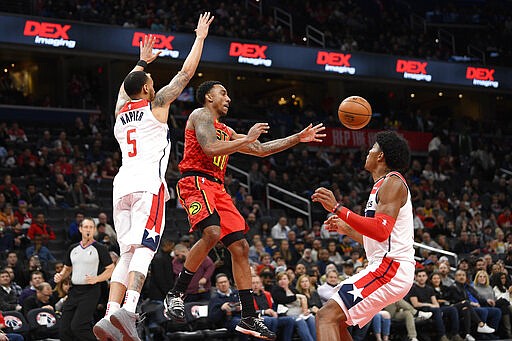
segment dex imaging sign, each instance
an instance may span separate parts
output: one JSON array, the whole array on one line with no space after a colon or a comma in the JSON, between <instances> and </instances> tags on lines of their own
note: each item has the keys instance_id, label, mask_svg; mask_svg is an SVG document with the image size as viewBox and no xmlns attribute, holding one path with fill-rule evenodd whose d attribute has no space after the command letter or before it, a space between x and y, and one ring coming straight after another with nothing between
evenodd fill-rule
<instances>
[{"instance_id":1,"label":"dex imaging sign","mask_svg":"<svg viewBox=\"0 0 512 341\"><path fill-rule=\"evenodd\" d=\"M351 54L345 54L334 52L318 51L317 55L316 64L319 65L324 65L324 70L329 72L333 72L342 74L347 73L353 76L356 72L356 69L350 65Z\"/></svg>"},{"instance_id":2,"label":"dex imaging sign","mask_svg":"<svg viewBox=\"0 0 512 341\"><path fill-rule=\"evenodd\" d=\"M432 77L427 71L428 62L423 62L419 61L398 59L396 63L396 73L402 73L404 79L410 79L414 80L421 81L431 82Z\"/></svg>"},{"instance_id":3,"label":"dex imaging sign","mask_svg":"<svg viewBox=\"0 0 512 341\"><path fill-rule=\"evenodd\" d=\"M238 63L250 64L256 66L263 65L266 67L272 67L272 60L266 57L267 45L251 44L247 43L231 42L229 50L229 56L238 57Z\"/></svg>"},{"instance_id":4,"label":"dex imaging sign","mask_svg":"<svg viewBox=\"0 0 512 341\"><path fill-rule=\"evenodd\" d=\"M499 82L495 80L494 76L495 72L495 69L484 68L472 67L467 67L466 72L466 79L472 80L473 85L485 87L490 87L499 88Z\"/></svg>"},{"instance_id":5,"label":"dex imaging sign","mask_svg":"<svg viewBox=\"0 0 512 341\"><path fill-rule=\"evenodd\" d=\"M64 46L71 49L75 48L76 44L76 40L71 40L69 36L69 32L72 26L68 24L63 24L48 22L43 22L28 20L25 23L23 34L25 36L33 36L35 44L47 45L55 47L59 47Z\"/></svg>"},{"instance_id":6,"label":"dex imaging sign","mask_svg":"<svg viewBox=\"0 0 512 341\"><path fill-rule=\"evenodd\" d=\"M154 46L153 53L159 51L161 52L160 56L164 57L168 56L172 58L178 58L180 53L178 50L173 50L172 42L176 37L171 35L167 36L162 34L151 34L156 38ZM136 47L138 48L140 43L148 33L140 32L134 32L132 39L132 46Z\"/></svg>"}]
</instances>

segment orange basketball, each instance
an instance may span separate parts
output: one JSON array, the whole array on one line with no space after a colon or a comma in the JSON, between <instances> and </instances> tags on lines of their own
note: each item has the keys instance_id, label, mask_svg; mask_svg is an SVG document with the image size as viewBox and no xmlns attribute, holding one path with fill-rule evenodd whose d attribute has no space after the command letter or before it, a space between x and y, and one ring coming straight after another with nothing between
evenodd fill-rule
<instances>
[{"instance_id":1,"label":"orange basketball","mask_svg":"<svg viewBox=\"0 0 512 341\"><path fill-rule=\"evenodd\" d=\"M371 106L367 100L359 96L350 96L342 101L338 109L338 116L341 123L347 128L355 130L360 129L364 127L370 122L372 115L372 111Z\"/></svg>"}]
</instances>

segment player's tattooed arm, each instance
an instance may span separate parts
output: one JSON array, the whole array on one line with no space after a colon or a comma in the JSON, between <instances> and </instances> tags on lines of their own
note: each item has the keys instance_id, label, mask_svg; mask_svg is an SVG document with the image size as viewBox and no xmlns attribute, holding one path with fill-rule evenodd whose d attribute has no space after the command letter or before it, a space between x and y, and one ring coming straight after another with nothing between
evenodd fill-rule
<instances>
[{"instance_id":1,"label":"player's tattooed arm","mask_svg":"<svg viewBox=\"0 0 512 341\"><path fill-rule=\"evenodd\" d=\"M190 76L184 71L180 71L171 81L169 84L160 89L157 93L153 102L153 107L166 107L178 97L181 93L190 80Z\"/></svg>"},{"instance_id":2,"label":"player's tattooed arm","mask_svg":"<svg viewBox=\"0 0 512 341\"><path fill-rule=\"evenodd\" d=\"M195 111L190 115L189 121L191 121L190 129L195 129L196 137L206 155L211 157L218 156L229 155L239 151L241 147L251 142L247 137L235 140L225 141L217 139L217 132L214 123L214 119L207 109L202 108Z\"/></svg>"}]
</instances>

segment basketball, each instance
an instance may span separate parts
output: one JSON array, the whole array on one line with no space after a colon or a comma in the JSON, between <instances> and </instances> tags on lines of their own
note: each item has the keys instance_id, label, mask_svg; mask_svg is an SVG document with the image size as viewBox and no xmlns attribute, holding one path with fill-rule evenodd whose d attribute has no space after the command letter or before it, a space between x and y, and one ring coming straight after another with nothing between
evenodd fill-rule
<instances>
[{"instance_id":1,"label":"basketball","mask_svg":"<svg viewBox=\"0 0 512 341\"><path fill-rule=\"evenodd\" d=\"M359 96L350 96L342 101L339 106L338 111L338 116L341 123L346 127L350 129L356 130L364 127L370 122L372 114L371 106L367 100Z\"/></svg>"}]
</instances>

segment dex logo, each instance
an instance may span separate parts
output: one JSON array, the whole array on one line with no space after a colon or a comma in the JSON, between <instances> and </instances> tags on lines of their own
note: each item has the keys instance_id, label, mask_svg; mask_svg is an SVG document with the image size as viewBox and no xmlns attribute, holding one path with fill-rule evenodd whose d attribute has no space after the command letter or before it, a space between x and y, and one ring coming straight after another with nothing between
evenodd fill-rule
<instances>
[{"instance_id":1,"label":"dex logo","mask_svg":"<svg viewBox=\"0 0 512 341\"><path fill-rule=\"evenodd\" d=\"M428 62L423 62L410 60L406 60L398 59L396 63L396 67L395 69L397 73L403 73L403 77L407 79L413 79L419 81L424 81L431 82L432 77L427 71Z\"/></svg>"},{"instance_id":2,"label":"dex logo","mask_svg":"<svg viewBox=\"0 0 512 341\"><path fill-rule=\"evenodd\" d=\"M272 60L267 58L265 53L268 48L268 45L249 44L247 43L231 42L229 50L229 56L238 57L238 62L241 63L251 64L256 66L261 65L268 67L272 66Z\"/></svg>"},{"instance_id":3,"label":"dex logo","mask_svg":"<svg viewBox=\"0 0 512 341\"><path fill-rule=\"evenodd\" d=\"M152 34L152 36L156 38L155 41L154 48L157 49L164 49L173 50L173 47L171 43L175 38L175 36L167 36L159 34ZM142 32L135 32L133 36L132 42L132 46L139 47L140 41L142 41L147 34Z\"/></svg>"},{"instance_id":4,"label":"dex logo","mask_svg":"<svg viewBox=\"0 0 512 341\"><path fill-rule=\"evenodd\" d=\"M349 61L351 57L351 54L344 54L332 52L329 52L319 51L317 55L317 59L316 63L320 65L324 65L328 64L334 66L344 66L348 67L350 66L350 62Z\"/></svg>"},{"instance_id":5,"label":"dex logo","mask_svg":"<svg viewBox=\"0 0 512 341\"><path fill-rule=\"evenodd\" d=\"M155 52L160 51L160 57L170 56L172 58L179 58L179 51L173 49L172 42L176 37L171 35L167 36L160 34L150 34L156 38L153 50L154 54ZM134 32L132 40L132 46L139 47L140 43L144 38L147 34L143 32Z\"/></svg>"},{"instance_id":6,"label":"dex logo","mask_svg":"<svg viewBox=\"0 0 512 341\"><path fill-rule=\"evenodd\" d=\"M76 41L70 40L69 35L69 31L72 27L71 25L67 25L55 23L47 22L42 22L27 20L25 23L23 34L25 36L34 36L34 43L38 44L54 46L55 47L65 46L69 48L74 48L76 45Z\"/></svg>"},{"instance_id":7,"label":"dex logo","mask_svg":"<svg viewBox=\"0 0 512 341\"><path fill-rule=\"evenodd\" d=\"M257 58L266 59L265 51L267 50L268 46L264 45L250 44L246 44L242 43L232 42L230 45L229 55L236 57L241 56L249 58Z\"/></svg>"},{"instance_id":8,"label":"dex logo","mask_svg":"<svg viewBox=\"0 0 512 341\"><path fill-rule=\"evenodd\" d=\"M466 78L473 81L473 85L486 87L490 87L499 88L499 82L495 81L494 74L496 69L492 69L473 67L467 67L466 72Z\"/></svg>"},{"instance_id":9,"label":"dex logo","mask_svg":"<svg viewBox=\"0 0 512 341\"><path fill-rule=\"evenodd\" d=\"M324 65L324 70L326 71L340 73L340 74L347 73L352 75L355 74L356 70L353 66L352 68L350 62L351 54L345 54L333 52L319 51L317 54L316 64L320 65Z\"/></svg>"},{"instance_id":10,"label":"dex logo","mask_svg":"<svg viewBox=\"0 0 512 341\"><path fill-rule=\"evenodd\" d=\"M481 68L472 67L468 67L466 71L466 78L469 79L487 80L494 81L494 74L495 70L493 69Z\"/></svg>"},{"instance_id":11,"label":"dex logo","mask_svg":"<svg viewBox=\"0 0 512 341\"><path fill-rule=\"evenodd\" d=\"M401 73L404 72L419 74L427 74L426 68L428 64L427 62L410 61L404 60L397 60L396 69L396 71Z\"/></svg>"},{"instance_id":12,"label":"dex logo","mask_svg":"<svg viewBox=\"0 0 512 341\"><path fill-rule=\"evenodd\" d=\"M62 25L55 23L43 22L39 22L27 20L25 24L24 33L25 36L37 36L49 38L55 38L70 39L67 32L71 27L71 25Z\"/></svg>"}]
</instances>

